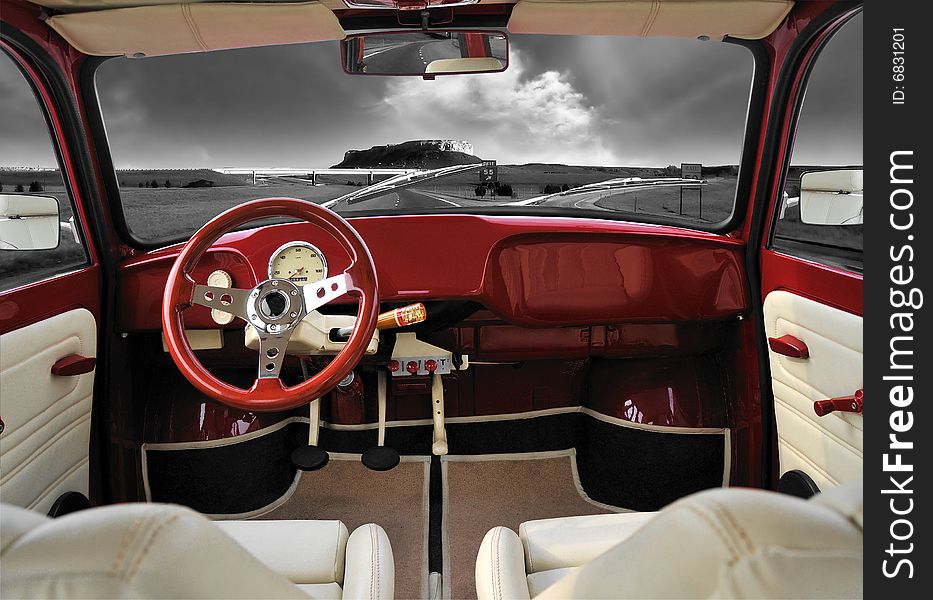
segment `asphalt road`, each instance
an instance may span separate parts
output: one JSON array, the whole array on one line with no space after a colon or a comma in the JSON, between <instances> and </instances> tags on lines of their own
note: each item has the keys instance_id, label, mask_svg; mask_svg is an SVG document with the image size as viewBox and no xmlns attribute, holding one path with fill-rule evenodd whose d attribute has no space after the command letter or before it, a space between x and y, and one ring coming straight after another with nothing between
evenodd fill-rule
<instances>
[{"instance_id":1,"label":"asphalt road","mask_svg":"<svg viewBox=\"0 0 933 600\"><path fill-rule=\"evenodd\" d=\"M395 210L404 211L414 209L447 208L486 206L493 204L499 204L507 201L507 199L500 199L496 202L477 200L465 199L445 194L418 190L403 189L391 192L379 197L353 204L348 207L334 207L340 212L358 210Z\"/></svg>"},{"instance_id":2,"label":"asphalt road","mask_svg":"<svg viewBox=\"0 0 933 600\"><path fill-rule=\"evenodd\" d=\"M435 60L454 58L461 56L459 47L454 40L448 39L432 41L411 43L379 49L367 54L364 58L368 73L424 73L428 64Z\"/></svg>"}]
</instances>

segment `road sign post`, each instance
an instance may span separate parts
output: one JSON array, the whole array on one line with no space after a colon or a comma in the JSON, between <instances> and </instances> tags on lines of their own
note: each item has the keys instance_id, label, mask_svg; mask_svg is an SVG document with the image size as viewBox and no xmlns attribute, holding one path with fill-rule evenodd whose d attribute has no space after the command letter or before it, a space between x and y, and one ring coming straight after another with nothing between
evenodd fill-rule
<instances>
[{"instance_id":1,"label":"road sign post","mask_svg":"<svg viewBox=\"0 0 933 600\"><path fill-rule=\"evenodd\" d=\"M691 179L702 180L702 163L681 163L681 179ZM699 186L695 188L699 194L699 218L702 218L702 187ZM683 216L683 195L684 187L683 184L680 188L680 193L679 214Z\"/></svg>"}]
</instances>

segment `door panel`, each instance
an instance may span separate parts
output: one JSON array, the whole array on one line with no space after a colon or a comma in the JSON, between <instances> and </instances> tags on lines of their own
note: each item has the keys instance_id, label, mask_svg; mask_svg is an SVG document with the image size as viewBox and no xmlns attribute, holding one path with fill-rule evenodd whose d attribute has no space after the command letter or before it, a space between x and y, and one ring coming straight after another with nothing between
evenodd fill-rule
<instances>
[{"instance_id":1,"label":"door panel","mask_svg":"<svg viewBox=\"0 0 933 600\"><path fill-rule=\"evenodd\" d=\"M51 375L52 366L56 361L73 354L96 358L97 346L97 322L91 311L81 307L4 334L0 338L0 396L2 400L2 416L5 426L0 442L0 497L2 501L46 512L63 492L76 491L88 495L90 421L95 372L67 377Z\"/></svg>"},{"instance_id":2,"label":"door panel","mask_svg":"<svg viewBox=\"0 0 933 600\"><path fill-rule=\"evenodd\" d=\"M791 358L769 350L779 451L780 473L795 469L803 470L824 490L846 481L860 478L862 470L862 414L834 412L822 417L817 416L813 409L813 401L851 395L863 387L862 370L862 317L786 291L778 290L767 295L764 304L765 333L769 338L791 335L803 341L809 349L809 358Z\"/></svg>"}]
</instances>

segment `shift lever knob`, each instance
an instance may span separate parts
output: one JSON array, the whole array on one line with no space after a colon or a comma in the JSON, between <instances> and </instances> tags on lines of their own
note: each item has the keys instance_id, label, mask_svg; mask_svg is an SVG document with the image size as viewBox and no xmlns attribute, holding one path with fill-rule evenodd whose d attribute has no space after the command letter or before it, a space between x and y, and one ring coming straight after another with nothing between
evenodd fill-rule
<instances>
[{"instance_id":1,"label":"shift lever knob","mask_svg":"<svg viewBox=\"0 0 933 600\"><path fill-rule=\"evenodd\" d=\"M417 303L382 313L378 316L376 329L383 330L405 327L426 321L427 314L426 309L423 303ZM352 333L353 326L340 328L335 331L332 330L332 336L335 341L344 341L348 339Z\"/></svg>"}]
</instances>

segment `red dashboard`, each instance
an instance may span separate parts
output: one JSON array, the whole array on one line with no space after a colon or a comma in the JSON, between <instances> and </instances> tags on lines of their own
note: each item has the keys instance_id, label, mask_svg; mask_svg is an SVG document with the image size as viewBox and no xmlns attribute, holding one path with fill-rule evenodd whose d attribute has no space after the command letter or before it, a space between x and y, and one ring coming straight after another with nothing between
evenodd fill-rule
<instances>
[{"instance_id":1,"label":"red dashboard","mask_svg":"<svg viewBox=\"0 0 933 600\"><path fill-rule=\"evenodd\" d=\"M672 227L609 221L566 218L447 216L358 217L350 220L367 244L377 267L381 302L463 299L479 302L505 321L533 327L634 322L672 322L728 319L745 312L749 303L743 264L744 242L732 238ZM294 240L311 242L326 256L331 275L347 268L350 259L333 237L311 223L286 223L224 235L202 259L195 272L196 281L204 283L211 272L220 268L232 275L234 287L249 288L265 279L270 256L284 243ZM131 257L120 264L120 329L128 332L160 329L160 305L166 277L181 247L177 245ZM187 328L217 328L206 308L194 307L185 314Z\"/></svg>"}]
</instances>

